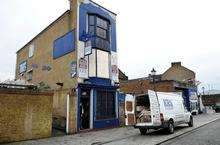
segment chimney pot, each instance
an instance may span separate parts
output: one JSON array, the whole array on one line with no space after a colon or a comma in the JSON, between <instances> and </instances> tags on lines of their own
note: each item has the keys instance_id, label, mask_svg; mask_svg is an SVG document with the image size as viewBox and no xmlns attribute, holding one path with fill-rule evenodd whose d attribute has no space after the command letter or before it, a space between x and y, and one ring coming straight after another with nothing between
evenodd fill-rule
<instances>
[{"instance_id":1,"label":"chimney pot","mask_svg":"<svg viewBox=\"0 0 220 145\"><path fill-rule=\"evenodd\" d=\"M171 65L173 67L181 66L181 62L172 62Z\"/></svg>"}]
</instances>

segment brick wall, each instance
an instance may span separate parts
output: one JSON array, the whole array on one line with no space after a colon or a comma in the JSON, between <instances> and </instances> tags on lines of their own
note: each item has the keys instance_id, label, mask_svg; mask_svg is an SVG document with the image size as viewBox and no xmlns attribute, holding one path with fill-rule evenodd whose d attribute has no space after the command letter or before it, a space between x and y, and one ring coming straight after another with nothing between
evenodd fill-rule
<instances>
[{"instance_id":1,"label":"brick wall","mask_svg":"<svg viewBox=\"0 0 220 145\"><path fill-rule=\"evenodd\" d=\"M10 90L6 89L2 90L1 88L0 93L0 142L8 142L24 140L50 137L52 130L52 109L53 95L52 93L40 92L23 91L11 89Z\"/></svg>"},{"instance_id":2,"label":"brick wall","mask_svg":"<svg viewBox=\"0 0 220 145\"><path fill-rule=\"evenodd\" d=\"M220 94L215 94L217 95L203 95L202 97L202 101L204 106L212 106L216 104L216 103L220 103Z\"/></svg>"},{"instance_id":3,"label":"brick wall","mask_svg":"<svg viewBox=\"0 0 220 145\"><path fill-rule=\"evenodd\" d=\"M120 91L125 92L123 93L136 94L142 94L147 93L148 90L154 90L154 84L148 80L143 78L143 79L130 80L125 82L120 83ZM155 90L157 91L166 92L170 92L175 91L173 84L173 81L163 81L159 82L156 82L155 85Z\"/></svg>"},{"instance_id":4,"label":"brick wall","mask_svg":"<svg viewBox=\"0 0 220 145\"><path fill-rule=\"evenodd\" d=\"M76 86L76 78L71 78L70 73L71 68L70 65L72 61L76 60L76 55L75 51L74 51L54 60L53 57L53 44L56 39L62 36L76 27L70 27L70 12L72 15L72 12L68 11L65 13L53 23L44 30L30 42L27 45L17 52L16 78L17 79L22 78L27 80L28 78L28 73L27 71L32 69L33 71L33 76L32 80L29 80L29 83L36 84L43 82L48 85L53 89L60 89L58 88L60 87L55 84L59 82L63 83L63 88L72 88ZM24 74L24 76L19 75L19 64L24 61L27 61L27 70ZM34 45L35 49L33 57L29 58L28 56L29 50L30 45ZM48 71L42 69L44 65L49 65L52 69ZM34 68L33 65L37 65Z\"/></svg>"},{"instance_id":5,"label":"brick wall","mask_svg":"<svg viewBox=\"0 0 220 145\"><path fill-rule=\"evenodd\" d=\"M162 80L173 80L183 82L185 81L186 83L188 80L195 79L195 77L196 77L194 72L187 68L181 65L181 62L174 62L174 64L173 62L171 66L162 76Z\"/></svg>"}]
</instances>

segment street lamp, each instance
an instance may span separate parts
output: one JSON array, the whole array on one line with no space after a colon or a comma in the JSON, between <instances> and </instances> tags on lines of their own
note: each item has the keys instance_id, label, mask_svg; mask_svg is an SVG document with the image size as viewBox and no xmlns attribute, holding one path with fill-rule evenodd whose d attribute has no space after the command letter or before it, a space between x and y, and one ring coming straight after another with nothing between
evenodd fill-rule
<instances>
[{"instance_id":1,"label":"street lamp","mask_svg":"<svg viewBox=\"0 0 220 145\"><path fill-rule=\"evenodd\" d=\"M156 75L156 70L153 68L151 71L151 75L154 76Z\"/></svg>"},{"instance_id":2,"label":"street lamp","mask_svg":"<svg viewBox=\"0 0 220 145\"><path fill-rule=\"evenodd\" d=\"M156 70L154 68L151 70L150 79L151 79L153 83L154 91L156 92L155 80Z\"/></svg>"}]
</instances>

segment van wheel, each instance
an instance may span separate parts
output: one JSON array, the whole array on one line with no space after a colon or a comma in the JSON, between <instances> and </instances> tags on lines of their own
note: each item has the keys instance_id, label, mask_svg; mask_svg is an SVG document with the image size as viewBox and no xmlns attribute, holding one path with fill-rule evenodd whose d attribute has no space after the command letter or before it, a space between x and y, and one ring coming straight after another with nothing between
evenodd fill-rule
<instances>
[{"instance_id":1,"label":"van wheel","mask_svg":"<svg viewBox=\"0 0 220 145\"><path fill-rule=\"evenodd\" d=\"M169 134L173 134L174 132L174 125L172 121L169 121L168 127L167 130Z\"/></svg>"},{"instance_id":2,"label":"van wheel","mask_svg":"<svg viewBox=\"0 0 220 145\"><path fill-rule=\"evenodd\" d=\"M141 128L139 130L141 134L142 135L146 135L147 131L147 129Z\"/></svg>"},{"instance_id":3,"label":"van wheel","mask_svg":"<svg viewBox=\"0 0 220 145\"><path fill-rule=\"evenodd\" d=\"M189 127L193 127L193 117L191 115L190 120L188 123Z\"/></svg>"}]
</instances>

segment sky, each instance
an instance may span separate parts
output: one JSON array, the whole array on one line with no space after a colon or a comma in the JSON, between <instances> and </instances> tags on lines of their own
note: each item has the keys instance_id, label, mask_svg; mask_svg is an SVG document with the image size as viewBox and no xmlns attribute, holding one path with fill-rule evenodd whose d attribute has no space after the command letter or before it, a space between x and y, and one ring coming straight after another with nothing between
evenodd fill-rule
<instances>
[{"instance_id":1,"label":"sky","mask_svg":"<svg viewBox=\"0 0 220 145\"><path fill-rule=\"evenodd\" d=\"M220 0L143 0L137 0L133 1L129 0L94 0L94 1L116 13L117 13L117 42L119 62L119 67L130 79L142 77L146 77L154 66L158 74L162 73L171 66L171 62L181 61L184 66L196 72L197 79L208 89L220 89L220 69L219 65L220 61L220 4ZM0 51L0 81L14 77L16 61L16 51L26 44L30 40L68 9L69 9L69 0L1 0L0 11Z\"/></svg>"}]
</instances>

